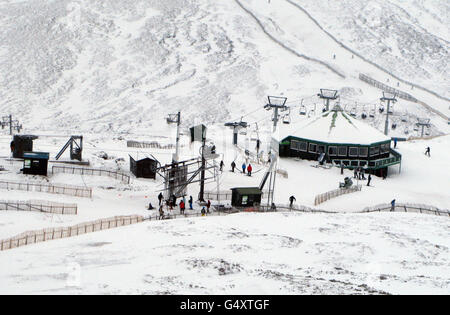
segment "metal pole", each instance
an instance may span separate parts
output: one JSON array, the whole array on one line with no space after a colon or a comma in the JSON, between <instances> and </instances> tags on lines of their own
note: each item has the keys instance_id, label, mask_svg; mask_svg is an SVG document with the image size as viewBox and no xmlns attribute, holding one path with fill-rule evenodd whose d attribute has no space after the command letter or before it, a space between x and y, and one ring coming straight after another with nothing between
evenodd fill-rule
<instances>
[{"instance_id":1,"label":"metal pole","mask_svg":"<svg viewBox=\"0 0 450 315\"><path fill-rule=\"evenodd\" d=\"M388 135L388 128L389 120L388 122L389 117L390 103L390 99L387 100L388 102L386 116L385 127L384 134L387 135Z\"/></svg>"},{"instance_id":2,"label":"metal pole","mask_svg":"<svg viewBox=\"0 0 450 315\"><path fill-rule=\"evenodd\" d=\"M276 130L278 119L278 107L275 107L274 112L274 119L273 132L277 131Z\"/></svg>"},{"instance_id":3,"label":"metal pole","mask_svg":"<svg viewBox=\"0 0 450 315\"><path fill-rule=\"evenodd\" d=\"M202 170L201 171L200 186L199 201L204 202L204 191L205 173L206 161L204 157L204 152L205 148L206 136L202 141L202 167L201 165Z\"/></svg>"},{"instance_id":4,"label":"metal pole","mask_svg":"<svg viewBox=\"0 0 450 315\"><path fill-rule=\"evenodd\" d=\"M326 111L329 111L329 104L330 100L328 97L326 100Z\"/></svg>"},{"instance_id":5,"label":"metal pole","mask_svg":"<svg viewBox=\"0 0 450 315\"><path fill-rule=\"evenodd\" d=\"M175 162L178 162L179 158L179 148L180 132L181 114L182 113L178 112L177 117L177 128L176 141L176 145Z\"/></svg>"}]
</instances>

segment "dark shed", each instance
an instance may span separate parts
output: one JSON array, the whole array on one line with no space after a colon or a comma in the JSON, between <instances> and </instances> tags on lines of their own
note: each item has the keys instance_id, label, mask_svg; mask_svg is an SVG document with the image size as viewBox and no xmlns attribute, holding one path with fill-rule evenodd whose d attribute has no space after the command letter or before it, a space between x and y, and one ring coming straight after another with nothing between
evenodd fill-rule
<instances>
[{"instance_id":1,"label":"dark shed","mask_svg":"<svg viewBox=\"0 0 450 315\"><path fill-rule=\"evenodd\" d=\"M12 154L13 152L13 158L23 158L24 152L32 152L33 150L33 140L34 140L38 138L37 136L29 135L14 135L13 140L10 145L11 149Z\"/></svg>"},{"instance_id":2,"label":"dark shed","mask_svg":"<svg viewBox=\"0 0 450 315\"><path fill-rule=\"evenodd\" d=\"M157 161L154 160L150 158L146 158L139 160L138 161L134 160L132 156L130 156L130 171L138 178L148 178L155 179L156 175Z\"/></svg>"},{"instance_id":3,"label":"dark shed","mask_svg":"<svg viewBox=\"0 0 450 315\"><path fill-rule=\"evenodd\" d=\"M238 207L253 206L261 203L262 193L262 191L257 187L241 187L239 188L232 188L232 206Z\"/></svg>"},{"instance_id":4,"label":"dark shed","mask_svg":"<svg viewBox=\"0 0 450 315\"><path fill-rule=\"evenodd\" d=\"M49 157L49 153L41 152L23 152L24 163L23 170L23 174L40 175L47 176L48 163Z\"/></svg>"}]
</instances>

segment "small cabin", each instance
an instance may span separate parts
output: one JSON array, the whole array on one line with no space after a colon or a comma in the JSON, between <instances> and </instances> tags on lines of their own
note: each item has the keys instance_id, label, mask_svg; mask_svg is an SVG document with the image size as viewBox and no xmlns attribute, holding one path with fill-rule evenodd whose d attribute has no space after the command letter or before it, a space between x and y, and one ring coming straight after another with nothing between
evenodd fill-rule
<instances>
[{"instance_id":1,"label":"small cabin","mask_svg":"<svg viewBox=\"0 0 450 315\"><path fill-rule=\"evenodd\" d=\"M262 192L258 187L241 187L239 188L232 188L232 206L237 207L244 207L257 205L261 204Z\"/></svg>"},{"instance_id":2,"label":"small cabin","mask_svg":"<svg viewBox=\"0 0 450 315\"><path fill-rule=\"evenodd\" d=\"M48 162L49 158L49 153L43 152L24 152L23 155L24 162L23 169L23 174L47 176Z\"/></svg>"},{"instance_id":3,"label":"small cabin","mask_svg":"<svg viewBox=\"0 0 450 315\"><path fill-rule=\"evenodd\" d=\"M156 177L157 161L150 158L146 158L139 160L135 160L131 155L130 157L130 171L138 178L146 178L155 179Z\"/></svg>"},{"instance_id":4,"label":"small cabin","mask_svg":"<svg viewBox=\"0 0 450 315\"><path fill-rule=\"evenodd\" d=\"M38 137L37 136L29 135L14 135L13 140L10 145L10 148L13 155L13 158L23 158L24 152L32 152L33 150L33 140L37 139Z\"/></svg>"}]
</instances>

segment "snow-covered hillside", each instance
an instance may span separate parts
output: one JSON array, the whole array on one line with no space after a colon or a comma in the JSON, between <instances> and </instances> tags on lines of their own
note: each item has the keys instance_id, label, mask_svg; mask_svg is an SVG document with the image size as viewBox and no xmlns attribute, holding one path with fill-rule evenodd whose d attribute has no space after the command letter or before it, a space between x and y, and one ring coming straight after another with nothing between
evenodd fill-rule
<instances>
[{"instance_id":1,"label":"snow-covered hillside","mask_svg":"<svg viewBox=\"0 0 450 315\"><path fill-rule=\"evenodd\" d=\"M450 289L450 266L448 260L450 244L448 218L424 215L405 214L337 215L279 213L281 214L242 214L229 216L141 223L137 225L99 233L69 239L54 241L0 253L0 293L49 294L386 294L448 294Z\"/></svg>"},{"instance_id":2,"label":"snow-covered hillside","mask_svg":"<svg viewBox=\"0 0 450 315\"><path fill-rule=\"evenodd\" d=\"M221 123L264 105L266 94L283 94L299 102L301 97L315 95L320 87L355 89L358 100L367 102L381 96L380 91L359 81L356 76L363 71L385 80L386 75L361 60L352 59L302 12L285 0L261 1L165 0L59 1L0 1L0 112L5 115L11 113L22 121L26 130L104 131L139 133L147 132L170 111L182 110L187 124L198 122ZM387 21L369 19L366 24L346 18L353 13L360 21L365 16L358 10L348 10L359 1L334 2L329 4L332 15L323 8L324 2L319 6L307 1L303 4L315 15L319 11L323 14L316 18L331 15L325 27L336 36L359 44L355 49L384 66L395 65L395 74L428 86L433 85L443 94L448 94L448 44L445 40L449 19L435 17L439 8L446 12L447 4L435 1L431 6L415 6L415 15L403 17L406 13L397 9L402 19L386 16ZM448 103L416 90L418 97L448 115ZM369 4L379 9L371 11L371 16L393 10L395 4L379 1ZM408 45L405 28L421 40L414 45ZM420 111L420 105L405 103L410 111ZM422 13L432 15L433 19L416 18ZM380 54L391 43L392 52ZM342 26L342 16L348 23ZM393 30L387 35L386 27Z\"/></svg>"}]
</instances>

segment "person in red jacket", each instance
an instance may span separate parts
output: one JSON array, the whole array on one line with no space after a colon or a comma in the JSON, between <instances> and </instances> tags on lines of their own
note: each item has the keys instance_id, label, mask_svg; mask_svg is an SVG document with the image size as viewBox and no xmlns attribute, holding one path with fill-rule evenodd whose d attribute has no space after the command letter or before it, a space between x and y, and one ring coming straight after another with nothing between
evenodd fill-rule
<instances>
[{"instance_id":1,"label":"person in red jacket","mask_svg":"<svg viewBox=\"0 0 450 315\"><path fill-rule=\"evenodd\" d=\"M209 208L210 210L211 203L210 199L209 201L208 199L207 206L207 213L210 213Z\"/></svg>"},{"instance_id":2,"label":"person in red jacket","mask_svg":"<svg viewBox=\"0 0 450 315\"><path fill-rule=\"evenodd\" d=\"M183 200L181 200L180 203L180 214L184 214L185 208L185 204Z\"/></svg>"},{"instance_id":3,"label":"person in red jacket","mask_svg":"<svg viewBox=\"0 0 450 315\"><path fill-rule=\"evenodd\" d=\"M249 176L251 176L252 171L252 167L250 163L247 168L248 177Z\"/></svg>"}]
</instances>

